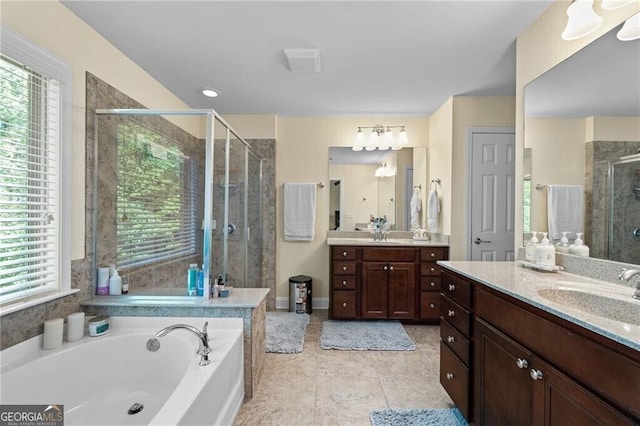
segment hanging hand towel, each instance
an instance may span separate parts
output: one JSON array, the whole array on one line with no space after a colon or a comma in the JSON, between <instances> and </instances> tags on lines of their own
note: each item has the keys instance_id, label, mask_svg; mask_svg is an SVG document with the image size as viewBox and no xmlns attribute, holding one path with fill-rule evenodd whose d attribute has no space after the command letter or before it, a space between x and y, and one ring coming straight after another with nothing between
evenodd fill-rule
<instances>
[{"instance_id":1,"label":"hanging hand towel","mask_svg":"<svg viewBox=\"0 0 640 426\"><path fill-rule=\"evenodd\" d=\"M437 190L431 190L429 194L428 202L427 207L427 224L430 229L434 231L436 230L438 222L438 217L440 210L438 195Z\"/></svg>"},{"instance_id":2,"label":"hanging hand towel","mask_svg":"<svg viewBox=\"0 0 640 426\"><path fill-rule=\"evenodd\" d=\"M550 239L558 239L562 236L561 232L570 232L572 239L576 237L575 233L583 231L583 187L580 185L549 185L547 190L548 212L548 227Z\"/></svg>"},{"instance_id":3,"label":"hanging hand towel","mask_svg":"<svg viewBox=\"0 0 640 426\"><path fill-rule=\"evenodd\" d=\"M316 202L316 183L284 183L284 237L285 241L312 241L314 237Z\"/></svg>"},{"instance_id":4,"label":"hanging hand towel","mask_svg":"<svg viewBox=\"0 0 640 426\"><path fill-rule=\"evenodd\" d=\"M417 192L414 192L413 196L412 196L410 204L411 212L411 228L419 228L419 214L422 209L422 202Z\"/></svg>"}]
</instances>

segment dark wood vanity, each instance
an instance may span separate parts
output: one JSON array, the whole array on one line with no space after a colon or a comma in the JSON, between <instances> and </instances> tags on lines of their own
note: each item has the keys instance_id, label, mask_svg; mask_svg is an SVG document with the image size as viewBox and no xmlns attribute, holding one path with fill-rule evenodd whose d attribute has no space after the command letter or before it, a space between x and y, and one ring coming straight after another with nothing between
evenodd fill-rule
<instances>
[{"instance_id":1,"label":"dark wood vanity","mask_svg":"<svg viewBox=\"0 0 640 426\"><path fill-rule=\"evenodd\" d=\"M445 269L442 274L441 341L440 382L467 419L477 425L623 425L640 424L640 353L634 349L458 273Z\"/></svg>"},{"instance_id":2,"label":"dark wood vanity","mask_svg":"<svg viewBox=\"0 0 640 426\"><path fill-rule=\"evenodd\" d=\"M395 319L428 322L438 322L440 314L440 276L441 268L435 261L448 259L448 247L444 246L413 247L401 246L378 246L337 245L330 247L331 253L329 305L328 319Z\"/></svg>"}]
</instances>

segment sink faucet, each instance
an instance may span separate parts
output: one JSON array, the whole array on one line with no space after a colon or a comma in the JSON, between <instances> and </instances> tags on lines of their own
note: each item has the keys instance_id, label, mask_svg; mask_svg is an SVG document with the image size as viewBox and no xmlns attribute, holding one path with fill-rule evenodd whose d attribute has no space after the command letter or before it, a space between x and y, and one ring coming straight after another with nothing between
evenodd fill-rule
<instances>
[{"instance_id":1,"label":"sink faucet","mask_svg":"<svg viewBox=\"0 0 640 426\"><path fill-rule=\"evenodd\" d=\"M640 275L640 268L636 269L623 269L623 272L617 277L622 281L629 281L632 277L636 275ZM640 299L640 281L636 284L636 289L633 298Z\"/></svg>"},{"instance_id":2,"label":"sink faucet","mask_svg":"<svg viewBox=\"0 0 640 426\"><path fill-rule=\"evenodd\" d=\"M386 233L381 229L379 228L377 229L376 229L373 235L373 241L382 241L387 239Z\"/></svg>"},{"instance_id":3,"label":"sink faucet","mask_svg":"<svg viewBox=\"0 0 640 426\"><path fill-rule=\"evenodd\" d=\"M177 324L168 326L156 333L156 337L160 338L175 330L179 330L182 329L190 332L198 338L199 346L197 353L200 357L199 366L207 366L210 362L208 355L211 351L208 341L209 339L207 332L208 322L205 322L202 332L192 326L184 324Z\"/></svg>"}]
</instances>

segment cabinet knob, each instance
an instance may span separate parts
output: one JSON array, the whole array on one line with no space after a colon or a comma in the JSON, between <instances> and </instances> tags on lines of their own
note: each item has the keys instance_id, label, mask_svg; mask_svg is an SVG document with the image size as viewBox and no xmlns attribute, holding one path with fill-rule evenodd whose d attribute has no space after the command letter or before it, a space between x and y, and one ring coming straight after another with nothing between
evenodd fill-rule
<instances>
[{"instance_id":1,"label":"cabinet knob","mask_svg":"<svg viewBox=\"0 0 640 426\"><path fill-rule=\"evenodd\" d=\"M387 271L389 269L387 265L386 264L383 268L384 271Z\"/></svg>"},{"instance_id":2,"label":"cabinet knob","mask_svg":"<svg viewBox=\"0 0 640 426\"><path fill-rule=\"evenodd\" d=\"M434 252L431 252L430 255L431 258L435 258L436 257Z\"/></svg>"},{"instance_id":3,"label":"cabinet knob","mask_svg":"<svg viewBox=\"0 0 640 426\"><path fill-rule=\"evenodd\" d=\"M345 308L347 307L347 303L345 302L343 302L342 307Z\"/></svg>"},{"instance_id":4,"label":"cabinet knob","mask_svg":"<svg viewBox=\"0 0 640 426\"><path fill-rule=\"evenodd\" d=\"M342 286L346 286L347 285L347 281L345 280L342 281Z\"/></svg>"},{"instance_id":5,"label":"cabinet knob","mask_svg":"<svg viewBox=\"0 0 640 426\"><path fill-rule=\"evenodd\" d=\"M430 286L433 287L437 286L436 285L434 282L430 282Z\"/></svg>"},{"instance_id":6,"label":"cabinet knob","mask_svg":"<svg viewBox=\"0 0 640 426\"><path fill-rule=\"evenodd\" d=\"M346 252L348 251L343 251L342 254L343 257L346 257L348 253Z\"/></svg>"},{"instance_id":7,"label":"cabinet knob","mask_svg":"<svg viewBox=\"0 0 640 426\"><path fill-rule=\"evenodd\" d=\"M455 337L453 336L448 336L447 338L447 342L452 343L456 342L455 341Z\"/></svg>"},{"instance_id":8,"label":"cabinet knob","mask_svg":"<svg viewBox=\"0 0 640 426\"><path fill-rule=\"evenodd\" d=\"M451 291L455 291L455 287L456 288L454 284L449 284L448 288L450 292Z\"/></svg>"},{"instance_id":9,"label":"cabinet knob","mask_svg":"<svg viewBox=\"0 0 640 426\"><path fill-rule=\"evenodd\" d=\"M517 367L523 369L528 367L528 361L525 359L517 358L516 365L517 363Z\"/></svg>"},{"instance_id":10,"label":"cabinet knob","mask_svg":"<svg viewBox=\"0 0 640 426\"><path fill-rule=\"evenodd\" d=\"M450 317L454 317L455 315L455 311L453 310L448 310L448 316Z\"/></svg>"},{"instance_id":11,"label":"cabinet knob","mask_svg":"<svg viewBox=\"0 0 640 426\"><path fill-rule=\"evenodd\" d=\"M393 271L394 269L393 265L392 267L391 265L389 268L390 271Z\"/></svg>"},{"instance_id":12,"label":"cabinet knob","mask_svg":"<svg viewBox=\"0 0 640 426\"><path fill-rule=\"evenodd\" d=\"M343 266L342 269L343 271L347 271L348 267L347 269L347 266Z\"/></svg>"},{"instance_id":13,"label":"cabinet knob","mask_svg":"<svg viewBox=\"0 0 640 426\"><path fill-rule=\"evenodd\" d=\"M430 272L434 273L436 270L434 267L431 267L430 270Z\"/></svg>"},{"instance_id":14,"label":"cabinet knob","mask_svg":"<svg viewBox=\"0 0 640 426\"><path fill-rule=\"evenodd\" d=\"M429 305L431 309L434 309L435 308L435 304L433 303L432 303Z\"/></svg>"},{"instance_id":15,"label":"cabinet knob","mask_svg":"<svg viewBox=\"0 0 640 426\"><path fill-rule=\"evenodd\" d=\"M542 380L543 378L543 373L539 370L531 369L530 371L530 375L533 380Z\"/></svg>"},{"instance_id":16,"label":"cabinet knob","mask_svg":"<svg viewBox=\"0 0 640 426\"><path fill-rule=\"evenodd\" d=\"M454 376L454 374L452 373L446 373L446 379L449 380L453 380Z\"/></svg>"}]
</instances>

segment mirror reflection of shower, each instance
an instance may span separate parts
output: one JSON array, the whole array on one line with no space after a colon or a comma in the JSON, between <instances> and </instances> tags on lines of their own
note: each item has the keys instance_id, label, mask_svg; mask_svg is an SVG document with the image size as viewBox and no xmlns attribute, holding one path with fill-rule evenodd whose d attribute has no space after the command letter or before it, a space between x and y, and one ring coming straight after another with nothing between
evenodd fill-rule
<instances>
[{"instance_id":1,"label":"mirror reflection of shower","mask_svg":"<svg viewBox=\"0 0 640 426\"><path fill-rule=\"evenodd\" d=\"M640 152L630 155L622 156L617 160L609 162L609 210L608 214L609 224L608 228L609 233L608 242L609 259L627 263L640 263Z\"/></svg>"}]
</instances>

